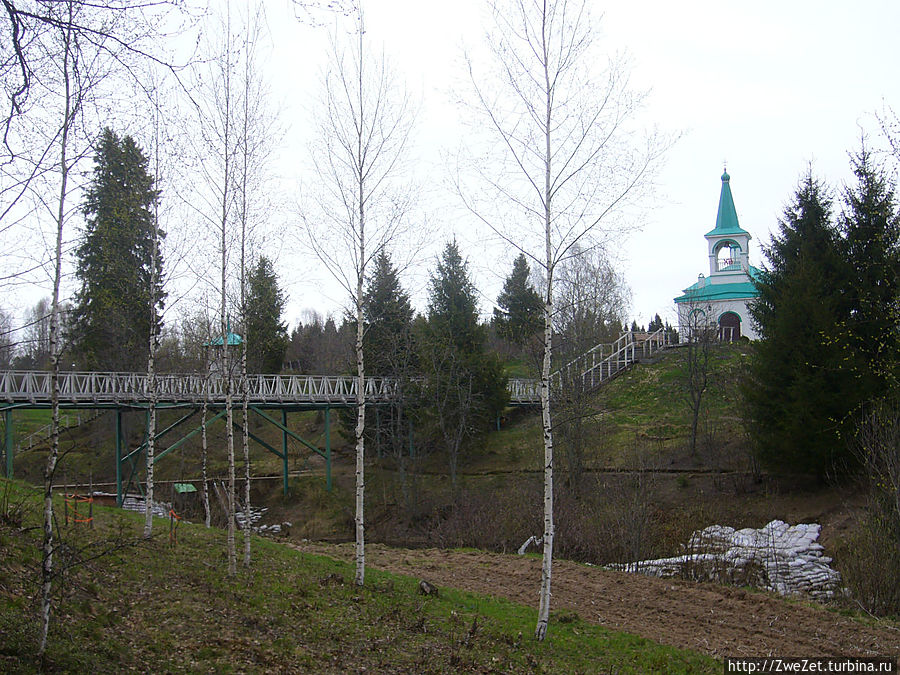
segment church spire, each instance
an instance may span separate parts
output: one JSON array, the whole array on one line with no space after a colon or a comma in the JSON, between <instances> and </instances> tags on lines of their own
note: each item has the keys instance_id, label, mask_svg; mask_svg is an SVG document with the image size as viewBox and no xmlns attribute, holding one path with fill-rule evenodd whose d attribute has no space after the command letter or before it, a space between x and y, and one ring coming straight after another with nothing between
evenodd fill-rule
<instances>
[{"instance_id":1,"label":"church spire","mask_svg":"<svg viewBox=\"0 0 900 675\"><path fill-rule=\"evenodd\" d=\"M746 234L746 232L740 227L730 187L730 177L726 169L721 177L722 184L715 229L709 232L706 236L714 236L732 234Z\"/></svg>"}]
</instances>

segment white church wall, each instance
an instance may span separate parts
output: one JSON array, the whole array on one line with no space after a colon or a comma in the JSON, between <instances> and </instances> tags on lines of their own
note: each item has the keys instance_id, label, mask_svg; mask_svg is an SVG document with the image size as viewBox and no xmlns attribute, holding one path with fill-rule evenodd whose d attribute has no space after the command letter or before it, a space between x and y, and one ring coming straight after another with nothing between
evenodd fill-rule
<instances>
[{"instance_id":1,"label":"white church wall","mask_svg":"<svg viewBox=\"0 0 900 675\"><path fill-rule=\"evenodd\" d=\"M758 339L758 335L752 324L747 306L748 299L729 299L725 300L709 300L694 304L688 303L677 303L680 342L686 342L689 335L691 322L690 316L693 311L701 311L707 325L717 325L721 316L727 312L732 312L740 316L740 328L741 336L745 336L752 340Z\"/></svg>"}]
</instances>

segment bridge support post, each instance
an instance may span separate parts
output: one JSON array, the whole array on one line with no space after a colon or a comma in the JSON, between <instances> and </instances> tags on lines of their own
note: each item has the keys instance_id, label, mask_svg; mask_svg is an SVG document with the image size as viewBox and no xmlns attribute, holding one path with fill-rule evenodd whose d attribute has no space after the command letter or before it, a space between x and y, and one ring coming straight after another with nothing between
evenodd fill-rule
<instances>
[{"instance_id":1,"label":"bridge support post","mask_svg":"<svg viewBox=\"0 0 900 675\"><path fill-rule=\"evenodd\" d=\"M122 485L122 413L120 409L116 409L115 438L116 484L117 496L117 504L120 508L123 502Z\"/></svg>"},{"instance_id":2,"label":"bridge support post","mask_svg":"<svg viewBox=\"0 0 900 675\"><path fill-rule=\"evenodd\" d=\"M286 429L287 427L287 410L283 407L281 411L282 426L284 427L282 430L282 445L281 449L282 453L283 471L283 494L285 497L288 493L288 437Z\"/></svg>"},{"instance_id":3,"label":"bridge support post","mask_svg":"<svg viewBox=\"0 0 900 675\"><path fill-rule=\"evenodd\" d=\"M324 414L325 428L325 448L326 470L326 488L329 493L332 489L331 460L330 426L330 407L326 405Z\"/></svg>"},{"instance_id":4,"label":"bridge support post","mask_svg":"<svg viewBox=\"0 0 900 675\"><path fill-rule=\"evenodd\" d=\"M11 479L13 475L13 438L12 415L12 409L8 408L5 412L5 475L7 479Z\"/></svg>"}]
</instances>

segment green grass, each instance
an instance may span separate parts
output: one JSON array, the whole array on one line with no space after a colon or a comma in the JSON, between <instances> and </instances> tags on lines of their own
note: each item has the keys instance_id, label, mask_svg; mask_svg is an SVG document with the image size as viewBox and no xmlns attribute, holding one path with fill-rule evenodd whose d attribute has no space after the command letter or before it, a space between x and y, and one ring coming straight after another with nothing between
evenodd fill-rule
<instances>
[{"instance_id":1,"label":"green grass","mask_svg":"<svg viewBox=\"0 0 900 675\"><path fill-rule=\"evenodd\" d=\"M552 615L548 639L540 644L532 638L535 610L498 599L443 588L437 598L417 594L417 579L368 570L365 588L353 586L351 565L300 553L277 543L254 537L254 560L250 570L240 569L233 579L226 575L224 533L194 525L180 526L177 547L168 542L168 522L157 520L154 540L140 541L141 516L96 507L96 529L61 527L66 547L57 558L76 562L114 541L122 548L70 570L57 586L58 592L45 668L60 672L119 672L131 669L158 672L371 672L718 673L722 666L712 659L585 623L569 612ZM25 505L26 514L20 521L15 513L0 518L0 671L27 673L39 670L33 656L37 642L37 549L39 505L34 491L13 483L9 503Z\"/></svg>"},{"instance_id":2,"label":"green grass","mask_svg":"<svg viewBox=\"0 0 900 675\"><path fill-rule=\"evenodd\" d=\"M585 459L588 467L624 467L633 462L638 448L653 450L660 457L682 452L688 446L691 418L685 390L685 373L681 350L670 350L655 363L637 365L599 389L593 397L585 424L587 455ZM739 381L750 347L743 344L715 346L712 350L710 364L710 386L705 396L700 433L706 437L715 436L717 445L723 445L743 437ZM540 419L536 414L526 416L520 411L512 411L511 422L497 433L491 433L478 440L476 449L471 453L465 470L480 471L505 470L532 470L540 467L542 450ZM732 448L729 452L734 457L744 456Z\"/></svg>"},{"instance_id":3,"label":"green grass","mask_svg":"<svg viewBox=\"0 0 900 675\"><path fill-rule=\"evenodd\" d=\"M17 441L43 429L51 423L51 409L18 409L13 411L13 421L14 437ZM79 413L71 410L60 410L60 421L63 426L71 426L77 424ZM80 418L85 419L92 414L92 411L83 411ZM5 431L5 417L3 423Z\"/></svg>"}]
</instances>

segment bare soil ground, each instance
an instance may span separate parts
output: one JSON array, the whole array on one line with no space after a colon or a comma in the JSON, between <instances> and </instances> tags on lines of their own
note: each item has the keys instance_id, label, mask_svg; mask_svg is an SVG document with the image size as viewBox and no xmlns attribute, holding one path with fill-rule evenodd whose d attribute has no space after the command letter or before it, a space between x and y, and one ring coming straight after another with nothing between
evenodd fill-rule
<instances>
[{"instance_id":1,"label":"bare soil ground","mask_svg":"<svg viewBox=\"0 0 900 675\"><path fill-rule=\"evenodd\" d=\"M553 569L553 609L574 611L587 621L677 647L688 648L720 658L727 656L897 656L900 652L900 626L891 622L852 618L810 603L790 601L763 593L730 587L645 577L557 560ZM367 546L367 562L370 567L425 579L438 586L451 587L507 599L537 608L541 563L538 557L433 549L395 549L376 544ZM353 561L353 544L290 543L298 550Z\"/></svg>"}]
</instances>

